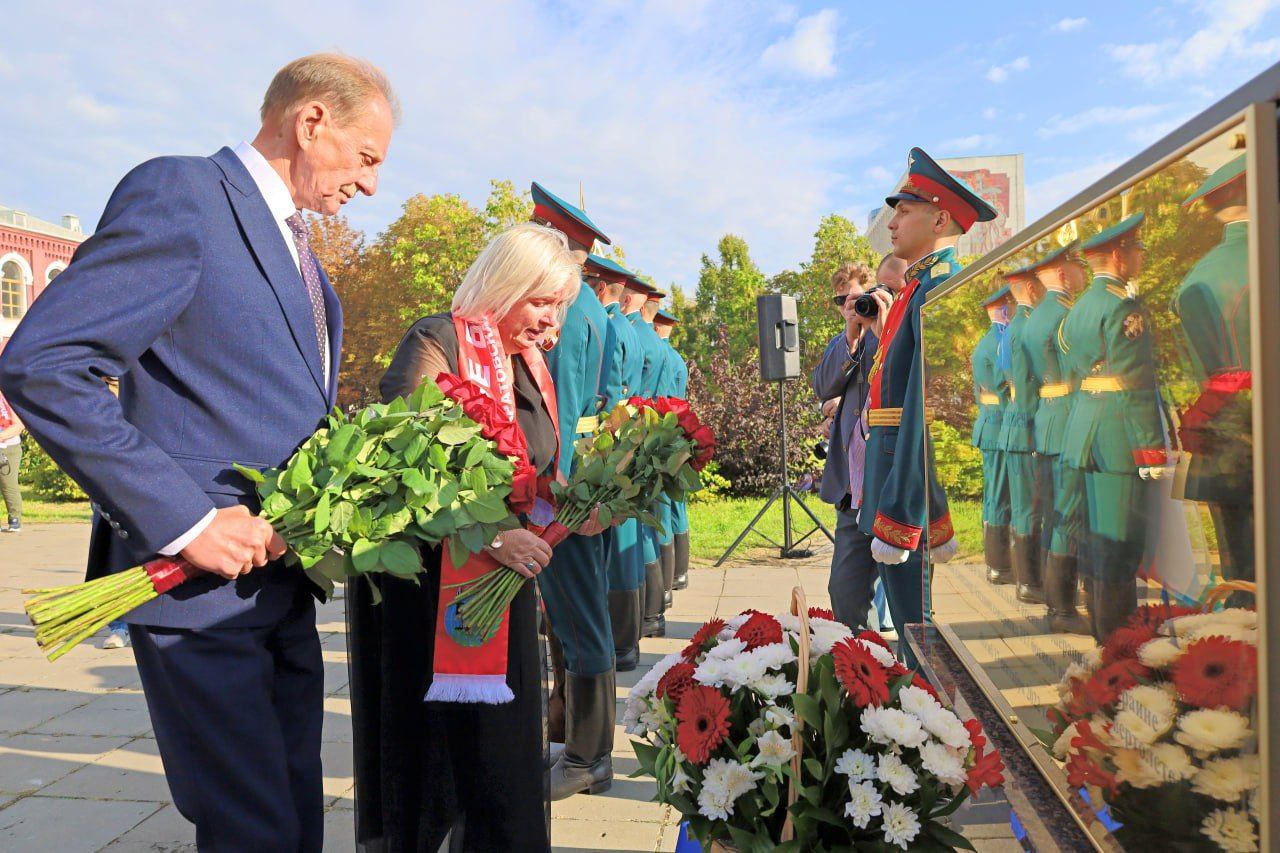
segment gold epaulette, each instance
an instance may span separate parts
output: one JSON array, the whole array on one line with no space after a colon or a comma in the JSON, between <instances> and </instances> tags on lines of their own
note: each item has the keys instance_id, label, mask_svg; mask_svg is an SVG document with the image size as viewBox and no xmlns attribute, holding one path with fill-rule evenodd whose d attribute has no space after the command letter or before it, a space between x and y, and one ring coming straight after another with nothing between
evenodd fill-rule
<instances>
[{"instance_id":1,"label":"gold epaulette","mask_svg":"<svg viewBox=\"0 0 1280 853\"><path fill-rule=\"evenodd\" d=\"M1070 386L1066 383L1052 383L1041 386L1039 393L1040 399L1052 399L1066 396L1070 391Z\"/></svg>"},{"instance_id":2,"label":"gold epaulette","mask_svg":"<svg viewBox=\"0 0 1280 853\"><path fill-rule=\"evenodd\" d=\"M1059 295L1057 298L1058 303L1069 310L1074 305L1074 300L1068 296L1064 295Z\"/></svg>"},{"instance_id":3,"label":"gold epaulette","mask_svg":"<svg viewBox=\"0 0 1280 853\"><path fill-rule=\"evenodd\" d=\"M888 426L900 426L903 410L899 408L879 408L867 410L867 427ZM931 423L934 419L934 409L930 406L925 406L925 423Z\"/></svg>"},{"instance_id":4,"label":"gold epaulette","mask_svg":"<svg viewBox=\"0 0 1280 853\"><path fill-rule=\"evenodd\" d=\"M1118 284L1107 283L1106 287L1107 291L1121 300L1126 300L1130 298L1130 294L1126 288Z\"/></svg>"}]
</instances>

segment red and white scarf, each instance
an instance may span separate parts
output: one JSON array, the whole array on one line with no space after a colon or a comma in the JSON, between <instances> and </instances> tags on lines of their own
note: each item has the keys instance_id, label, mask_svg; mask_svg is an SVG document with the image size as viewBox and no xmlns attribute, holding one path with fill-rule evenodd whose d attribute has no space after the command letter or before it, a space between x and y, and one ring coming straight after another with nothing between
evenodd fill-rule
<instances>
[{"instance_id":1,"label":"red and white scarf","mask_svg":"<svg viewBox=\"0 0 1280 853\"><path fill-rule=\"evenodd\" d=\"M473 554L462 566L454 566L447 545L442 547L439 599L436 623L432 682L425 697L425 701L498 704L512 701L515 697L506 681L510 613L505 615L496 634L482 643L459 629L456 612L457 584L469 581L498 567L497 561L485 553ZM508 357L497 335L492 317L485 316L477 320L454 314L453 320L458 340L458 372L460 377L476 383L497 401L512 420L516 421L514 378ZM557 448L559 444L556 398L551 376L539 348L531 347L519 352L537 384L543 403L557 432Z\"/></svg>"}]
</instances>

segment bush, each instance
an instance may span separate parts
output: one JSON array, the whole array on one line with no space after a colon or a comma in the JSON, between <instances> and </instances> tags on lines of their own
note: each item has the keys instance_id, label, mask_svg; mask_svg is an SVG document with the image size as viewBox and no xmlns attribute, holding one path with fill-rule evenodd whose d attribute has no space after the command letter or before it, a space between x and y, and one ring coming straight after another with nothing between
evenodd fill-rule
<instances>
[{"instance_id":1,"label":"bush","mask_svg":"<svg viewBox=\"0 0 1280 853\"><path fill-rule=\"evenodd\" d=\"M23 453L19 475L20 486L26 486L36 497L50 501L88 501L87 496L80 488L39 446L36 442L27 438L23 444Z\"/></svg>"},{"instance_id":2,"label":"bush","mask_svg":"<svg viewBox=\"0 0 1280 853\"><path fill-rule=\"evenodd\" d=\"M688 495L687 502L692 503L699 503L716 501L730 493L731 485L729 480L719 474L719 465L714 461L710 461L700 474L702 485L701 489Z\"/></svg>"},{"instance_id":3,"label":"bush","mask_svg":"<svg viewBox=\"0 0 1280 853\"><path fill-rule=\"evenodd\" d=\"M933 453L936 475L949 500L979 500L982 494L983 486L981 451L973 447L969 439L957 429L942 421L935 421L930 429L933 440Z\"/></svg>"}]
</instances>

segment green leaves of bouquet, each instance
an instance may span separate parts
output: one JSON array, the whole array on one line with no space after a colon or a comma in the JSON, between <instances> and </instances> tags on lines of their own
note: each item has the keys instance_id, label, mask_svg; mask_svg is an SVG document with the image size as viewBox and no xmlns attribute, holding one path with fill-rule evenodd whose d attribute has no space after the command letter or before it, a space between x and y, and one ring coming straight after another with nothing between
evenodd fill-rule
<instances>
[{"instance_id":1,"label":"green leaves of bouquet","mask_svg":"<svg viewBox=\"0 0 1280 853\"><path fill-rule=\"evenodd\" d=\"M383 571L411 579L422 569L416 543L434 544L448 538L456 562L483 548L499 531L517 525L505 502L510 493L514 463L496 451L495 443L481 436L481 426L465 416L461 407L431 382L425 382L408 397L366 407L349 418L336 410L283 468L261 471L236 464L236 470L255 483L262 502L262 515L290 545L292 555L315 582L327 591L347 577Z\"/></svg>"}]
</instances>

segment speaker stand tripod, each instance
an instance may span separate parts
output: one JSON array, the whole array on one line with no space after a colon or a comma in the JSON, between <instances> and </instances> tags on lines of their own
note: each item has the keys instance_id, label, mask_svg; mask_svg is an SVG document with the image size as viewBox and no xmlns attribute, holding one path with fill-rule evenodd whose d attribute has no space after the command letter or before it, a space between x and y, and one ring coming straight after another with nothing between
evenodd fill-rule
<instances>
[{"instance_id":1,"label":"speaker stand tripod","mask_svg":"<svg viewBox=\"0 0 1280 853\"><path fill-rule=\"evenodd\" d=\"M800 493L791 486L787 472L787 439L785 399L786 380L779 380L778 385L778 407L781 459L779 472L780 478L779 484L763 507L737 537L715 564L717 568L728 559L750 532L754 532L780 549L780 558L787 559L809 557L812 553L811 549L799 547L819 530L834 544L834 538L821 521L805 503ZM774 503L780 499L782 503L783 519L783 542L778 542L755 527ZM816 526L798 539L793 538L791 501L796 503L809 517Z\"/></svg>"}]
</instances>

